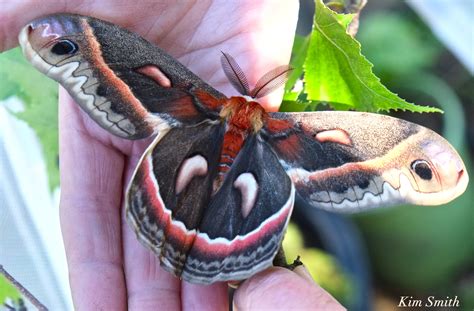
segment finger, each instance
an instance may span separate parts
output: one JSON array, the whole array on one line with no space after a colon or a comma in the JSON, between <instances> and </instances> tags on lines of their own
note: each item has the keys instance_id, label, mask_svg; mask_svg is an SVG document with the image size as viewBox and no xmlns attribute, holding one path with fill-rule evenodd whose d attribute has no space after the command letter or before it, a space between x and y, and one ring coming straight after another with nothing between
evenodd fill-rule
<instances>
[{"instance_id":1,"label":"finger","mask_svg":"<svg viewBox=\"0 0 474 311\"><path fill-rule=\"evenodd\" d=\"M229 310L228 288L226 283L221 282L208 285L199 285L186 282L182 282L181 291L181 298L183 310L211 310L209 311L218 310Z\"/></svg>"},{"instance_id":2,"label":"finger","mask_svg":"<svg viewBox=\"0 0 474 311\"><path fill-rule=\"evenodd\" d=\"M266 1L260 1L248 0L244 1L225 3L229 12L221 15L225 19L212 21L203 21L203 23L212 23L220 25L219 32L210 38L215 37L222 33L234 33L240 31L232 37L226 38L225 44L217 46L213 58L215 64L221 55L219 49L234 56L246 75L252 88L263 75L274 68L289 63L297 23L299 4L298 0ZM283 93L283 87L258 100L268 111L277 111L279 107ZM239 95L228 82L224 76L221 68L216 72L221 75L224 83L214 83L227 95ZM201 66L208 66L213 63L201 63ZM223 7L215 10L223 11ZM212 25L208 25L207 29L211 29ZM220 15L214 14L217 18L218 20ZM205 72L205 68L199 71ZM208 82L213 83L213 79Z\"/></svg>"},{"instance_id":3,"label":"finger","mask_svg":"<svg viewBox=\"0 0 474 311\"><path fill-rule=\"evenodd\" d=\"M20 30L23 26L33 19L49 12L49 13L60 11L66 7L66 1L43 1L39 2L34 0L25 0L23 1L2 1L0 13L0 52L14 47L18 44L17 37Z\"/></svg>"},{"instance_id":4,"label":"finger","mask_svg":"<svg viewBox=\"0 0 474 311\"><path fill-rule=\"evenodd\" d=\"M224 283L218 283L207 286L192 284L186 282L182 282L177 278L160 267L160 262L156 255L139 243L134 232L124 220L123 229L126 282L128 291L128 306L130 310L156 310L156 305L165 310L192 310L196 309L209 310L228 310L228 300L227 285ZM134 144L131 154L125 179L128 183L141 156L150 141Z\"/></svg>"},{"instance_id":5,"label":"finger","mask_svg":"<svg viewBox=\"0 0 474 311\"><path fill-rule=\"evenodd\" d=\"M19 1L2 1L0 13L0 52L14 47L18 45L17 37L21 28L34 19L46 15L56 13L72 13L76 14L89 15L120 24L132 30L143 34L151 27L146 23L141 23L142 20L149 20L155 23L158 15L161 11L156 9L161 3L148 2L144 2L139 5L137 3L126 0L113 0L93 1L71 0L45 0L41 1L31 0L23 0ZM136 16L140 16L140 20L137 21Z\"/></svg>"},{"instance_id":6,"label":"finger","mask_svg":"<svg viewBox=\"0 0 474 311\"><path fill-rule=\"evenodd\" d=\"M130 310L155 310L157 306L165 310L192 310L196 309L211 310L228 310L228 302L227 285L224 283L218 283L207 286L198 285L182 282L170 273L161 268L159 260L157 256L147 248L138 242L136 235L126 222L124 217L123 229L124 249L125 270L128 293L128 305ZM150 141L133 144L125 178L127 185L130 180L141 156Z\"/></svg>"},{"instance_id":7,"label":"finger","mask_svg":"<svg viewBox=\"0 0 474 311\"><path fill-rule=\"evenodd\" d=\"M70 284L75 308L79 310L126 310L126 294L124 276L122 268L121 225L120 211L122 188L123 156L114 149L107 146L91 137L83 125L83 113L79 111L72 99L61 88L59 109L60 115L60 152L61 196L60 207L61 225L68 263L70 278Z\"/></svg>"},{"instance_id":8,"label":"finger","mask_svg":"<svg viewBox=\"0 0 474 311\"><path fill-rule=\"evenodd\" d=\"M158 257L154 253L144 246L140 244L134 232L126 222L124 215L123 220L124 261L126 280L126 284L128 291L128 306L129 310L156 310L157 306L164 310L182 310L181 299L180 281L175 277L161 268ZM125 178L127 185L131 177L134 170L143 152L146 147L145 143L133 144Z\"/></svg>"},{"instance_id":9,"label":"finger","mask_svg":"<svg viewBox=\"0 0 474 311\"><path fill-rule=\"evenodd\" d=\"M284 0L277 3L276 5L275 1L262 1L258 13L252 10L256 16L255 26L257 30L253 38L252 50L252 54L259 58L254 62L255 67L250 73L249 80L254 81L253 84L260 79L262 75L272 69L289 63L295 34L298 16L299 2L295 0ZM281 103L281 99L283 95L283 87L258 100L269 111L277 111ZM254 3L254 0L249 3Z\"/></svg>"},{"instance_id":10,"label":"finger","mask_svg":"<svg viewBox=\"0 0 474 311\"><path fill-rule=\"evenodd\" d=\"M302 277L296 273L284 268L273 267L262 272L245 281L236 291L234 297L234 305L237 310L346 310L333 297L315 283L306 277Z\"/></svg>"}]
</instances>

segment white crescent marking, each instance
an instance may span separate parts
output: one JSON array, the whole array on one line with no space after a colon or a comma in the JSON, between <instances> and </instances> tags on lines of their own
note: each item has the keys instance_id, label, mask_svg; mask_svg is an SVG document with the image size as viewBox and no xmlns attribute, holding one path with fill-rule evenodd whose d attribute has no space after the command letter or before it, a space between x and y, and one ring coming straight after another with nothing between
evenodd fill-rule
<instances>
[{"instance_id":1,"label":"white crescent marking","mask_svg":"<svg viewBox=\"0 0 474 311\"><path fill-rule=\"evenodd\" d=\"M195 176L202 176L206 175L208 171L208 166L207 161L202 155L196 155L192 157L185 160L181 166L179 170L178 176L176 182L176 194L180 194L187 186L190 182Z\"/></svg>"},{"instance_id":2,"label":"white crescent marking","mask_svg":"<svg viewBox=\"0 0 474 311\"><path fill-rule=\"evenodd\" d=\"M353 145L349 134L345 131L341 129L331 129L333 130L328 130L322 131L316 134L315 138L320 142L333 142L349 146Z\"/></svg>"},{"instance_id":3,"label":"white crescent marking","mask_svg":"<svg viewBox=\"0 0 474 311\"><path fill-rule=\"evenodd\" d=\"M240 190L242 197L242 204L241 208L243 217L246 218L254 206L256 201L258 190L258 185L256 180L252 173L244 173L240 175L237 178L234 183L234 187Z\"/></svg>"}]
</instances>

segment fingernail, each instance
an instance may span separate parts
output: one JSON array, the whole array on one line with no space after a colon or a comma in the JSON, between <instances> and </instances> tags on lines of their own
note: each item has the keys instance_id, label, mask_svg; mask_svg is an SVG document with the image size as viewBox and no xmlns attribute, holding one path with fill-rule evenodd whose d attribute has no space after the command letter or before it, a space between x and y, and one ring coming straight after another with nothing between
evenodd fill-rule
<instances>
[{"instance_id":1,"label":"fingernail","mask_svg":"<svg viewBox=\"0 0 474 311\"><path fill-rule=\"evenodd\" d=\"M240 280L238 281L228 281L227 283L230 288L237 289L243 281L244 280Z\"/></svg>"}]
</instances>

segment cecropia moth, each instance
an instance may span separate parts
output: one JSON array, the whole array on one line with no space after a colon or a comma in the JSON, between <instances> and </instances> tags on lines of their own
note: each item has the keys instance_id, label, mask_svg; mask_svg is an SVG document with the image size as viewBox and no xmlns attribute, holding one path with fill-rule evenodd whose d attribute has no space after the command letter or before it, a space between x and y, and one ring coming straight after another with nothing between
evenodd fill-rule
<instances>
[{"instance_id":1,"label":"cecropia moth","mask_svg":"<svg viewBox=\"0 0 474 311\"><path fill-rule=\"evenodd\" d=\"M214 89L165 52L137 35L110 23L89 17L66 14L59 14L38 19L25 26L19 36L24 55L39 70L60 83L90 117L106 130L125 139L140 139L158 134L143 155L130 182L126 196L126 216L141 242L158 256L164 269L189 282L209 284L213 282L245 279L271 265L280 245L292 211L295 196L299 196L316 208L337 212L352 212L401 203L428 205L443 204L459 196L467 188L468 176L461 158L447 141L432 131L413 123L383 115L353 112L268 113L254 99L266 94L284 81L289 67L282 66L266 74L251 91L245 76L232 58L226 54L221 57L225 71L233 85L245 96L229 98Z\"/></svg>"}]
</instances>

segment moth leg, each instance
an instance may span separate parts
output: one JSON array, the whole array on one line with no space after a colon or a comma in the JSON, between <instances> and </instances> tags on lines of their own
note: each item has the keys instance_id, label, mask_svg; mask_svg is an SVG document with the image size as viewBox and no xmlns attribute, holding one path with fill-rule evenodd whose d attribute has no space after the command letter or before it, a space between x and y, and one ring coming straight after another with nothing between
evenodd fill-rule
<instances>
[{"instance_id":1,"label":"moth leg","mask_svg":"<svg viewBox=\"0 0 474 311\"><path fill-rule=\"evenodd\" d=\"M292 272L296 267L304 265L302 264L304 263L300 260L300 256L298 255L294 261L293 262L293 263L288 265L288 267Z\"/></svg>"},{"instance_id":2,"label":"moth leg","mask_svg":"<svg viewBox=\"0 0 474 311\"><path fill-rule=\"evenodd\" d=\"M300 256L298 255L296 259L290 264L288 264L283 247L281 244L280 247L277 253L274 258L273 263L274 266L278 266L286 268L292 271L298 266L303 265L302 261L300 260Z\"/></svg>"}]
</instances>

